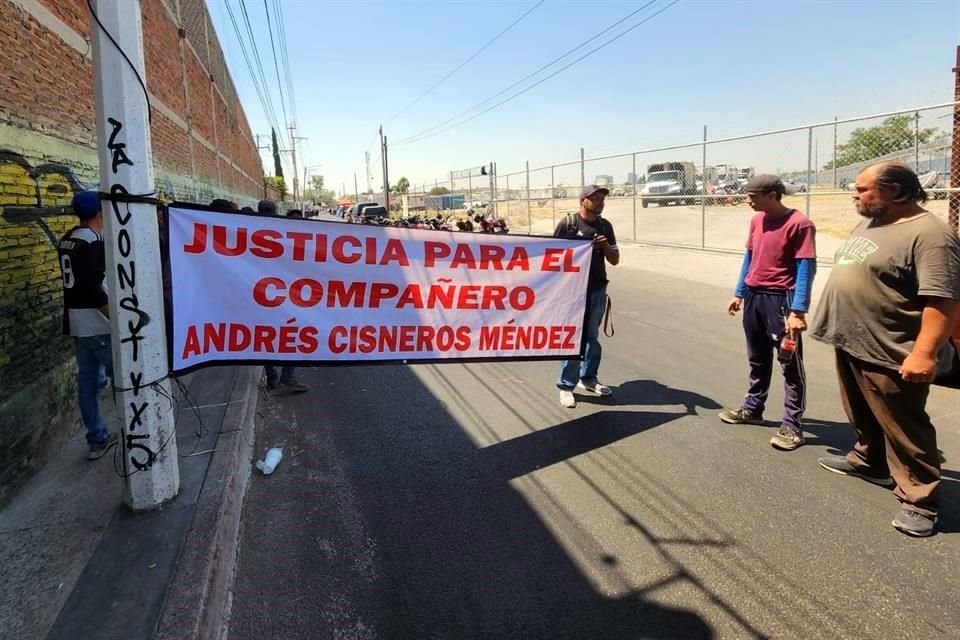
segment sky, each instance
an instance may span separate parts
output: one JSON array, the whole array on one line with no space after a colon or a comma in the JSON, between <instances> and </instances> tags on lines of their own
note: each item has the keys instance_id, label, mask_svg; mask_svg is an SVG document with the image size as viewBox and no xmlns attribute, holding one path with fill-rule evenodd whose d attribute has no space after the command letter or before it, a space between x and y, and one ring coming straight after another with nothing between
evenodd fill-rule
<instances>
[{"instance_id":1,"label":"sky","mask_svg":"<svg viewBox=\"0 0 960 640\"><path fill-rule=\"evenodd\" d=\"M955 0L904 1L702 0L658 0L603 36L595 36L650 0L614 2L560 0L501 2L379 2L308 0L244 0L278 120L284 120L263 4L281 3L295 104L299 171L325 175L327 187L353 195L355 172L361 192L367 187L364 151L371 153L372 189L382 189L378 126L387 134L390 183L403 176L414 184L448 180L449 172L495 162L500 175L578 160L581 146L587 159L703 140L705 125L710 140L948 102L953 99L955 51L960 41L960 3ZM708 163L755 164L758 171L792 171L806 166L809 134L805 131L708 146ZM226 10L231 6L246 40L239 0L206 0L252 132L269 135L270 127ZM479 104L586 40L590 43L467 117L530 85L630 27L650 18L622 37L513 100L459 126L419 141L402 142ZM610 173L621 183L632 168L632 158L588 161L587 178ZM641 174L647 162L679 159L702 163L699 147L641 154L636 161ZM833 126L814 129L812 144L820 166L832 152ZM533 7L529 14L425 97L401 111ZM943 109L922 114L922 126L946 127L950 123ZM556 181L579 181L579 166L557 168ZM837 126L839 142L856 126L878 124L879 120ZM533 171L531 183L549 183L549 170ZM272 158L264 154L265 170L272 172ZM295 110L287 105L287 122Z\"/></svg>"}]
</instances>

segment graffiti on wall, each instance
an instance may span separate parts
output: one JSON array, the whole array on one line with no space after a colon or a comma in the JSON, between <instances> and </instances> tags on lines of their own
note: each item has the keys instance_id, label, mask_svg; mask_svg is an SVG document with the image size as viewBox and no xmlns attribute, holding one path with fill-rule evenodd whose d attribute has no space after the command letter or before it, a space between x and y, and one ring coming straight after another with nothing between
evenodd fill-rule
<instances>
[{"instance_id":1,"label":"graffiti on wall","mask_svg":"<svg viewBox=\"0 0 960 640\"><path fill-rule=\"evenodd\" d=\"M58 237L48 222L52 218L72 215L71 203L73 195L84 190L96 190L100 186L97 181L82 181L71 167L58 163L43 163L34 167L21 154L0 148L0 205L2 220L10 224L34 224L43 232L52 247L56 247ZM171 201L176 199L176 191L171 176L164 175L157 179L157 194L161 201Z\"/></svg>"},{"instance_id":2,"label":"graffiti on wall","mask_svg":"<svg viewBox=\"0 0 960 640\"><path fill-rule=\"evenodd\" d=\"M97 187L82 182L71 168L63 164L47 163L33 167L22 155L15 152L0 149L0 204L3 221L15 225L35 225L44 233L52 248L56 245L57 237L48 220L71 215L71 202L73 195L79 191Z\"/></svg>"}]
</instances>

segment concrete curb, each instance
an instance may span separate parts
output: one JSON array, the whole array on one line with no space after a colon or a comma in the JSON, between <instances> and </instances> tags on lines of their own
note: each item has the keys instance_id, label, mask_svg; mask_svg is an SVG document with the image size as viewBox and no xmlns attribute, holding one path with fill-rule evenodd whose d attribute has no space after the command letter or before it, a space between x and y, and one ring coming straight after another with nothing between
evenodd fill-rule
<instances>
[{"instance_id":1,"label":"concrete curb","mask_svg":"<svg viewBox=\"0 0 960 640\"><path fill-rule=\"evenodd\" d=\"M208 640L223 637L228 627L231 589L235 575L243 501L250 477L255 440L255 416L259 394L260 366L237 367L237 375L199 498L194 518L182 546L175 574L170 584L154 638L158 640L188 639L193 640Z\"/></svg>"}]
</instances>

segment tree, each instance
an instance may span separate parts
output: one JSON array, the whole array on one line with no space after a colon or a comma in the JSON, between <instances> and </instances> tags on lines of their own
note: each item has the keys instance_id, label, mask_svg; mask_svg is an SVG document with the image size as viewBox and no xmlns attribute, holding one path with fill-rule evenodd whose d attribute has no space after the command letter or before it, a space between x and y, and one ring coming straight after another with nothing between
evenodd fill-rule
<instances>
[{"instance_id":1,"label":"tree","mask_svg":"<svg viewBox=\"0 0 960 640\"><path fill-rule=\"evenodd\" d=\"M264 184L275 189L281 194L281 199L286 198L287 190L283 176L263 176Z\"/></svg>"},{"instance_id":2,"label":"tree","mask_svg":"<svg viewBox=\"0 0 960 640\"><path fill-rule=\"evenodd\" d=\"M272 138L272 149L275 167L275 177L284 178L282 163L281 162L277 136L275 129L271 128Z\"/></svg>"},{"instance_id":3,"label":"tree","mask_svg":"<svg viewBox=\"0 0 960 640\"><path fill-rule=\"evenodd\" d=\"M917 144L927 143L938 130L932 128L922 129L915 132L915 116L907 114L888 117L879 125L867 128L859 127L852 131L846 143L838 145L837 150L836 166L841 167L871 161L895 152L913 148ZM833 169L836 163L832 160L825 165L823 169Z\"/></svg>"},{"instance_id":4,"label":"tree","mask_svg":"<svg viewBox=\"0 0 960 640\"><path fill-rule=\"evenodd\" d=\"M311 175L310 178L310 187L314 192L319 194L320 192L324 191L324 176L320 175Z\"/></svg>"},{"instance_id":5,"label":"tree","mask_svg":"<svg viewBox=\"0 0 960 640\"><path fill-rule=\"evenodd\" d=\"M324 189L320 191L319 190L317 200L324 206L334 206L337 201L336 193L332 190L328 190Z\"/></svg>"},{"instance_id":6,"label":"tree","mask_svg":"<svg viewBox=\"0 0 960 640\"><path fill-rule=\"evenodd\" d=\"M430 190L429 195L435 196L438 195L442 195L449 194L450 190L446 187L438 186Z\"/></svg>"},{"instance_id":7,"label":"tree","mask_svg":"<svg viewBox=\"0 0 960 640\"><path fill-rule=\"evenodd\" d=\"M403 194L408 193L410 185L409 180L405 177L401 177L397 182L395 186L397 192Z\"/></svg>"}]
</instances>

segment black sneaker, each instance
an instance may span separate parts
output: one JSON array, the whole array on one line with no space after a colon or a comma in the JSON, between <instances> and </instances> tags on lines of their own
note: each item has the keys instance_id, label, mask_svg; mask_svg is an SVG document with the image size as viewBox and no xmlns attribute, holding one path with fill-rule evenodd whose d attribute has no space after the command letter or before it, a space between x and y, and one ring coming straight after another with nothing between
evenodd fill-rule
<instances>
[{"instance_id":1,"label":"black sneaker","mask_svg":"<svg viewBox=\"0 0 960 640\"><path fill-rule=\"evenodd\" d=\"M902 509L892 522L892 526L903 533L915 537L927 537L933 535L935 531L936 518L932 517L907 509Z\"/></svg>"},{"instance_id":2,"label":"black sneaker","mask_svg":"<svg viewBox=\"0 0 960 640\"><path fill-rule=\"evenodd\" d=\"M90 444L87 459L93 461L101 458L114 446L118 443L118 435L115 433L110 433L106 441L99 443Z\"/></svg>"},{"instance_id":3,"label":"black sneaker","mask_svg":"<svg viewBox=\"0 0 960 640\"><path fill-rule=\"evenodd\" d=\"M745 424L764 425L763 414L754 412L743 407L735 409L726 409L718 414L722 422L730 424Z\"/></svg>"},{"instance_id":4,"label":"black sneaker","mask_svg":"<svg viewBox=\"0 0 960 640\"><path fill-rule=\"evenodd\" d=\"M290 393L302 393L308 391L309 387L294 378L282 379L279 382L279 388Z\"/></svg>"},{"instance_id":5,"label":"black sneaker","mask_svg":"<svg viewBox=\"0 0 960 640\"><path fill-rule=\"evenodd\" d=\"M889 488L895 484L893 478L887 473L870 472L858 469L849 463L845 457L841 456L827 456L817 459L820 466L832 472L836 473L860 478L877 485Z\"/></svg>"}]
</instances>

